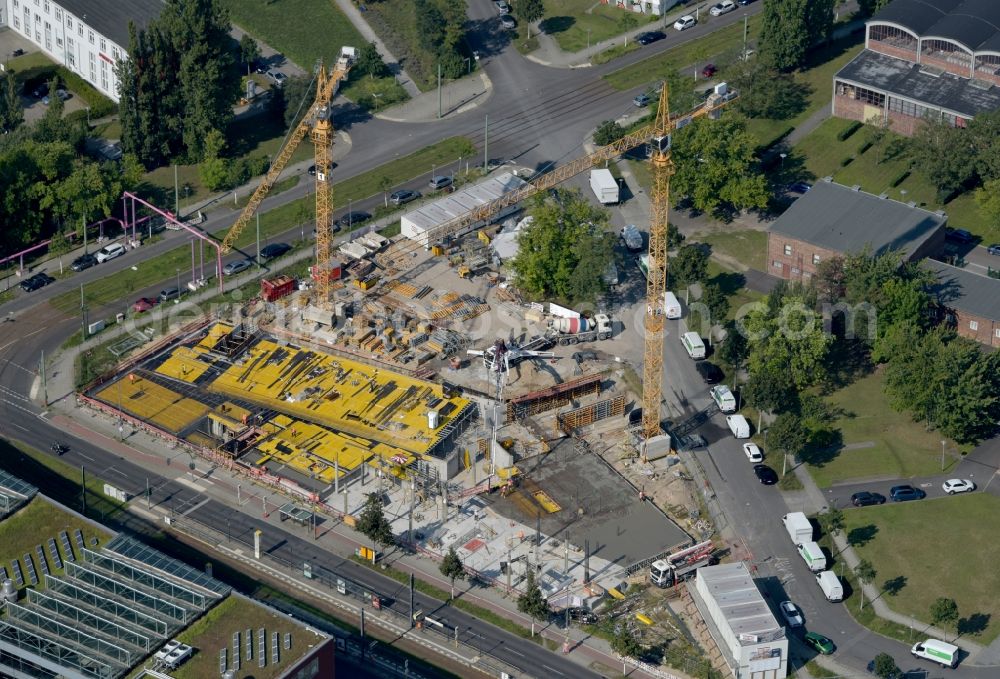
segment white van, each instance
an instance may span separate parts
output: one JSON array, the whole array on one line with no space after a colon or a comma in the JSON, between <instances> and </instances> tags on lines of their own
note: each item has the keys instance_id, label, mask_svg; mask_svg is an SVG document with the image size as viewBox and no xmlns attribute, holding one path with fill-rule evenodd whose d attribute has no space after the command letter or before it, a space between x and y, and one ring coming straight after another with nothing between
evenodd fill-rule
<instances>
[{"instance_id":1,"label":"white van","mask_svg":"<svg viewBox=\"0 0 1000 679\"><path fill-rule=\"evenodd\" d=\"M695 360L699 360L704 359L706 355L706 351L704 343L700 336L695 332L687 332L682 335L681 340L684 347L690 357Z\"/></svg>"},{"instance_id":2,"label":"white van","mask_svg":"<svg viewBox=\"0 0 1000 679\"><path fill-rule=\"evenodd\" d=\"M743 415L735 414L726 417L727 423L735 438L740 439L745 439L750 437L750 427L749 423Z\"/></svg>"},{"instance_id":3,"label":"white van","mask_svg":"<svg viewBox=\"0 0 1000 679\"><path fill-rule=\"evenodd\" d=\"M711 397L722 413L731 413L736 411L736 399L727 385L717 385L710 390Z\"/></svg>"},{"instance_id":4,"label":"white van","mask_svg":"<svg viewBox=\"0 0 1000 679\"><path fill-rule=\"evenodd\" d=\"M820 572L826 569L827 563L825 555L819 545L815 542L806 542L797 545L798 552L812 572Z\"/></svg>"},{"instance_id":5,"label":"white van","mask_svg":"<svg viewBox=\"0 0 1000 679\"><path fill-rule=\"evenodd\" d=\"M843 587L835 573L832 571L827 570L818 573L815 575L817 583L821 588L827 600L834 603L842 601L843 597Z\"/></svg>"},{"instance_id":6,"label":"white van","mask_svg":"<svg viewBox=\"0 0 1000 679\"><path fill-rule=\"evenodd\" d=\"M678 299L671 291L666 291L664 294L664 314L667 319L678 319L682 317L682 308Z\"/></svg>"},{"instance_id":7,"label":"white van","mask_svg":"<svg viewBox=\"0 0 1000 679\"><path fill-rule=\"evenodd\" d=\"M960 650L957 646L941 641L934 639L927 639L926 641L915 643L911 650L912 655L916 657L925 659L939 664L943 667L954 668L958 663Z\"/></svg>"}]
</instances>

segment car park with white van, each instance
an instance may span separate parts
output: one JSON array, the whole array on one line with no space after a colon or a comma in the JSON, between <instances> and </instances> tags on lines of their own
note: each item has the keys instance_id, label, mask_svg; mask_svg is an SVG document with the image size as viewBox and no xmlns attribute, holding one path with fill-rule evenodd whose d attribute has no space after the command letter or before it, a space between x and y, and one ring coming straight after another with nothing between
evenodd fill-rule
<instances>
[{"instance_id":1,"label":"car park with white van","mask_svg":"<svg viewBox=\"0 0 1000 679\"><path fill-rule=\"evenodd\" d=\"M705 345L701 337L695 332L686 332L681 337L681 341L690 358L696 360L700 360L706 358L706 350Z\"/></svg>"}]
</instances>

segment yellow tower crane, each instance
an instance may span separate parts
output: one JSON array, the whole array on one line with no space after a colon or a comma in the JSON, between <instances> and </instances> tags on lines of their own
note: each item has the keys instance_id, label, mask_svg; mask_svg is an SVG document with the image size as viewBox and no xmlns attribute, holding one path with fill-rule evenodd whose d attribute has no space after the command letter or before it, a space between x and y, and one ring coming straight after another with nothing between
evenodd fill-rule
<instances>
[{"instance_id":1,"label":"yellow tower crane","mask_svg":"<svg viewBox=\"0 0 1000 679\"><path fill-rule=\"evenodd\" d=\"M321 63L316 74L316 96L307 113L293 131L240 215L225 237L222 246L223 254L231 251L237 239L246 227L290 160L300 142L308 132L314 144L316 175L316 260L312 275L317 282L317 297L320 304L325 304L329 301L330 252L332 213L332 200L330 178L333 131L330 104L341 82L346 79L357 53L353 47L342 47L340 56L329 74Z\"/></svg>"}]
</instances>

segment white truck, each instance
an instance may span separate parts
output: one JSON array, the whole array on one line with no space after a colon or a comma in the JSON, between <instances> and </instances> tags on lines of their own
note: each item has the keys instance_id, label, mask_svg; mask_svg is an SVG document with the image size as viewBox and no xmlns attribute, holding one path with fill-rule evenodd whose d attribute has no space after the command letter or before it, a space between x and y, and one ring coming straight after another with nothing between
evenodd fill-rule
<instances>
[{"instance_id":1,"label":"white truck","mask_svg":"<svg viewBox=\"0 0 1000 679\"><path fill-rule=\"evenodd\" d=\"M614 204L619 202L619 187L618 183L608 168L591 170L590 177L590 184L592 189L600 203L605 204Z\"/></svg>"},{"instance_id":2,"label":"white truck","mask_svg":"<svg viewBox=\"0 0 1000 679\"><path fill-rule=\"evenodd\" d=\"M954 669L958 662L960 654L960 648L954 645L935 639L929 639L914 644L910 653L916 657L925 659L939 664L943 667Z\"/></svg>"},{"instance_id":3,"label":"white truck","mask_svg":"<svg viewBox=\"0 0 1000 679\"><path fill-rule=\"evenodd\" d=\"M661 588L666 588L694 576L697 569L704 566L711 565L714 560L713 556L714 546L711 540L684 549L674 553L665 558L654 561L650 566L650 579L651 583Z\"/></svg>"},{"instance_id":4,"label":"white truck","mask_svg":"<svg viewBox=\"0 0 1000 679\"><path fill-rule=\"evenodd\" d=\"M727 385L717 385L710 390L711 397L722 413L732 413L736 411L736 399Z\"/></svg>"},{"instance_id":5,"label":"white truck","mask_svg":"<svg viewBox=\"0 0 1000 679\"><path fill-rule=\"evenodd\" d=\"M642 250L644 241L642 234L634 224L629 224L622 228L620 236L626 247L630 251L636 252Z\"/></svg>"},{"instance_id":6,"label":"white truck","mask_svg":"<svg viewBox=\"0 0 1000 679\"><path fill-rule=\"evenodd\" d=\"M835 573L828 570L815 574L816 580L828 601L835 603L843 600L843 587Z\"/></svg>"},{"instance_id":7,"label":"white truck","mask_svg":"<svg viewBox=\"0 0 1000 679\"><path fill-rule=\"evenodd\" d=\"M811 572L820 572L826 570L827 564L826 556L820 547L817 542L807 541L797 545L797 551L803 559Z\"/></svg>"},{"instance_id":8,"label":"white truck","mask_svg":"<svg viewBox=\"0 0 1000 679\"><path fill-rule=\"evenodd\" d=\"M793 512L783 516L782 521L793 543L797 545L813 541L813 527L809 520L803 512Z\"/></svg>"},{"instance_id":9,"label":"white truck","mask_svg":"<svg viewBox=\"0 0 1000 679\"><path fill-rule=\"evenodd\" d=\"M664 314L666 318L671 320L681 318L683 314L683 310L679 301L672 291L665 291L664 296Z\"/></svg>"},{"instance_id":10,"label":"white truck","mask_svg":"<svg viewBox=\"0 0 1000 679\"><path fill-rule=\"evenodd\" d=\"M613 320L607 314L595 314L592 319L582 318L569 318L557 317L549 320L546 336L553 341L564 346L584 342L598 340L605 340L611 337L613 333Z\"/></svg>"}]
</instances>

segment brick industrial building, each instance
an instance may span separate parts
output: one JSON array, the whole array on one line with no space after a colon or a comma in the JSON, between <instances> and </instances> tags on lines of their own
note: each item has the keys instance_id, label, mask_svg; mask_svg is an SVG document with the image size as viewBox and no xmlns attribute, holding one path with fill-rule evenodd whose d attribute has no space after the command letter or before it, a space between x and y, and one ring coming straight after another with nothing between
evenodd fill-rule
<instances>
[{"instance_id":1,"label":"brick industrial building","mask_svg":"<svg viewBox=\"0 0 1000 679\"><path fill-rule=\"evenodd\" d=\"M837 73L834 79L833 115L865 122L874 119L886 120L892 130L909 137L923 118L939 116L958 127L964 127L979 113L1000 109L1000 2L993 0L894 0L866 23L865 50Z\"/></svg>"},{"instance_id":2,"label":"brick industrial building","mask_svg":"<svg viewBox=\"0 0 1000 679\"><path fill-rule=\"evenodd\" d=\"M938 305L941 320L953 327L959 335L993 347L1000 347L1000 280L978 274L935 261L928 261L927 266L936 276L939 282L932 290Z\"/></svg>"},{"instance_id":3,"label":"brick industrial building","mask_svg":"<svg viewBox=\"0 0 1000 679\"><path fill-rule=\"evenodd\" d=\"M772 226L768 234L768 274L781 278L809 282L820 262L834 256L859 252L868 247L874 255L897 249L909 260L920 260L941 248L944 243L946 216L883 197L868 194L855 187L845 187L826 179L818 182L789 208Z\"/></svg>"}]
</instances>

